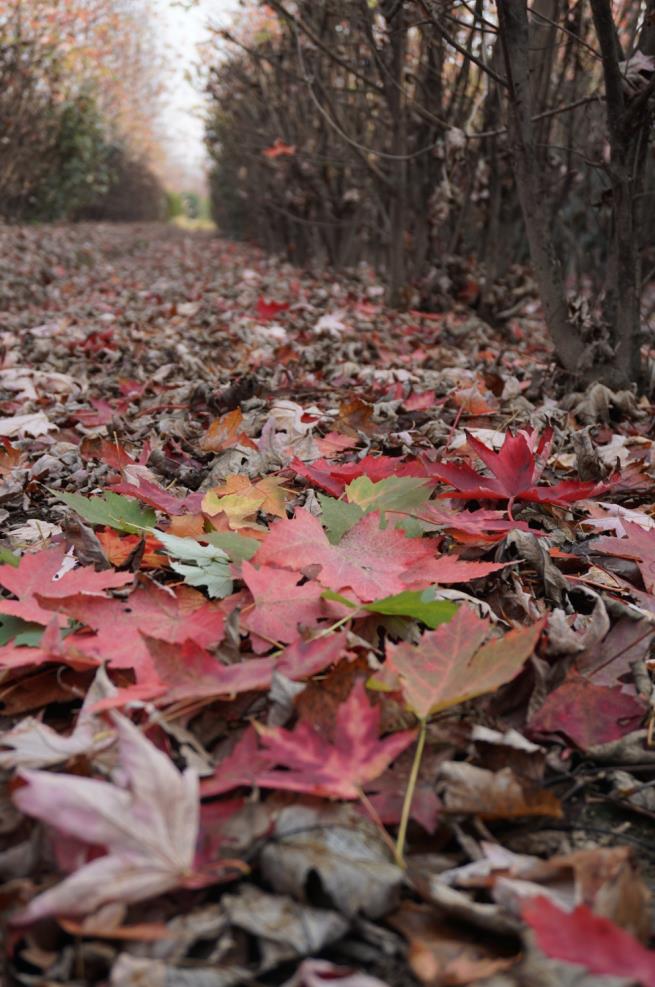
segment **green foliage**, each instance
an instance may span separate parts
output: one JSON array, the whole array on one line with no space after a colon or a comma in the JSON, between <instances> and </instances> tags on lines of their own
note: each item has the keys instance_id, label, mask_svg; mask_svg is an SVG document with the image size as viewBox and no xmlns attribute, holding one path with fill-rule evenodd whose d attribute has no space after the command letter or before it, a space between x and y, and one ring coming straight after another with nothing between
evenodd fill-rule
<instances>
[{"instance_id":1,"label":"green foliage","mask_svg":"<svg viewBox=\"0 0 655 987\"><path fill-rule=\"evenodd\" d=\"M457 606L449 601L435 601L435 591L432 587L425 590L411 591L406 591L365 604L357 604L341 594L328 589L322 593L322 599L340 603L355 610L359 609L386 616L396 616L412 618L418 620L430 629L434 629L441 624L450 621L457 610Z\"/></svg>"},{"instance_id":2,"label":"green foliage","mask_svg":"<svg viewBox=\"0 0 655 987\"><path fill-rule=\"evenodd\" d=\"M82 495L57 491L51 491L89 524L106 526L127 532L140 533L154 525L156 518L155 512L150 508L143 508L138 501L108 491L102 496L88 498Z\"/></svg>"},{"instance_id":3,"label":"green foliage","mask_svg":"<svg viewBox=\"0 0 655 987\"><path fill-rule=\"evenodd\" d=\"M181 193L168 191L166 193L166 211L167 219L171 220L184 215L184 206Z\"/></svg>"},{"instance_id":4,"label":"green foliage","mask_svg":"<svg viewBox=\"0 0 655 987\"><path fill-rule=\"evenodd\" d=\"M54 220L70 216L106 191L110 182L110 150L106 142L102 120L93 97L87 94L82 94L67 102L58 110L55 139L50 154L50 166L46 174L33 190L24 219Z\"/></svg>"}]
</instances>

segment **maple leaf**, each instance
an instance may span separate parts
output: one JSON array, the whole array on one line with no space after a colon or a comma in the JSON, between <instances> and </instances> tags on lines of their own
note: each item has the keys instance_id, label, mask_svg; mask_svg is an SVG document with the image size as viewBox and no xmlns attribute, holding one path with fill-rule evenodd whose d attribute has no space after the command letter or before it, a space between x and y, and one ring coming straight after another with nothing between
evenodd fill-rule
<instances>
[{"instance_id":1,"label":"maple leaf","mask_svg":"<svg viewBox=\"0 0 655 987\"><path fill-rule=\"evenodd\" d=\"M200 787L202 799L221 795L240 787L255 787L258 775L272 767L273 757L269 751L259 746L255 727L248 727L230 753L222 759L216 767L212 776L201 780Z\"/></svg>"},{"instance_id":2,"label":"maple leaf","mask_svg":"<svg viewBox=\"0 0 655 987\"><path fill-rule=\"evenodd\" d=\"M543 620L529 627L514 629L502 637L484 643L491 632L490 620L480 618L469 608L461 607L450 621L423 635L419 649L406 642L390 647L383 670L370 679L369 685L376 688L398 690L409 708L423 721L435 713L497 689L517 675L532 652L543 628Z\"/></svg>"},{"instance_id":3,"label":"maple leaf","mask_svg":"<svg viewBox=\"0 0 655 987\"><path fill-rule=\"evenodd\" d=\"M317 459L311 464L307 464L296 458L289 464L296 474L306 479L335 497L342 496L346 486L358 477L365 476L376 482L391 476L404 477L409 476L426 477L426 468L416 460L406 463L399 462L396 457L368 455L356 462L339 464L323 459Z\"/></svg>"},{"instance_id":4,"label":"maple leaf","mask_svg":"<svg viewBox=\"0 0 655 987\"><path fill-rule=\"evenodd\" d=\"M324 586L337 591L349 587L365 602L401 592L405 587L401 577L407 569L427 558L432 552L432 546L417 539L409 539L401 532L388 528L381 531L379 512L368 513L348 531L336 546L331 545L319 521L306 510L300 508L292 520L281 520L273 524L268 535L253 560L260 565L273 565L300 571L306 566L321 565L317 579Z\"/></svg>"},{"instance_id":5,"label":"maple leaf","mask_svg":"<svg viewBox=\"0 0 655 987\"><path fill-rule=\"evenodd\" d=\"M54 601L43 601L98 632L95 636L88 636L85 650L118 668L134 668L139 682L147 681L152 676L153 666L143 635L180 644L188 639L203 647L212 647L219 643L224 637L224 617L211 604L207 604L198 592L183 586L174 591L149 581L141 586L126 600L75 595Z\"/></svg>"},{"instance_id":6,"label":"maple leaf","mask_svg":"<svg viewBox=\"0 0 655 987\"><path fill-rule=\"evenodd\" d=\"M655 951L647 950L635 937L603 916L594 914L588 906L583 904L568 912L560 908L544 895L529 900L523 905L522 918L534 931L537 945L549 957L584 967L593 974L626 978L632 982L637 982L646 987L655 987Z\"/></svg>"},{"instance_id":7,"label":"maple leaf","mask_svg":"<svg viewBox=\"0 0 655 987\"><path fill-rule=\"evenodd\" d=\"M493 563L478 561L463 560L456 557L444 555L439 557L428 559L403 573L402 580L407 587L415 584L438 583L456 583L484 577L505 568L508 563Z\"/></svg>"},{"instance_id":8,"label":"maple leaf","mask_svg":"<svg viewBox=\"0 0 655 987\"><path fill-rule=\"evenodd\" d=\"M59 500L65 503L89 524L106 526L128 532L138 532L144 528L154 525L156 518L153 510L145 510L133 499L128 499L112 491L108 491L100 497L93 497L89 498L79 494L53 491Z\"/></svg>"},{"instance_id":9,"label":"maple leaf","mask_svg":"<svg viewBox=\"0 0 655 987\"><path fill-rule=\"evenodd\" d=\"M593 540L590 547L595 551L636 561L648 592L655 593L655 529L645 529L641 526L626 520L622 522L626 537L601 536Z\"/></svg>"},{"instance_id":10,"label":"maple leaf","mask_svg":"<svg viewBox=\"0 0 655 987\"><path fill-rule=\"evenodd\" d=\"M200 444L202 450L206 452L218 452L226 450L240 444L253 448L257 448L248 436L240 431L243 421L243 414L240 409L236 408L212 422L208 430L202 438Z\"/></svg>"},{"instance_id":11,"label":"maple leaf","mask_svg":"<svg viewBox=\"0 0 655 987\"><path fill-rule=\"evenodd\" d=\"M147 740L129 720L115 713L113 719L118 735L119 762L126 784L122 785L77 776L37 771L23 771L21 777L26 784L14 791L13 799L20 810L86 843L105 848L108 852L86 864L52 888L39 895L12 919L15 924L26 924L49 915L58 914L71 916L89 914L110 903L129 904L164 893L188 882L192 875L199 816L198 783L196 773L189 768L181 775L168 757Z\"/></svg>"},{"instance_id":12,"label":"maple leaf","mask_svg":"<svg viewBox=\"0 0 655 987\"><path fill-rule=\"evenodd\" d=\"M292 731L281 728L271 728L258 724L256 728L261 740L273 763L285 769L265 771L257 774L256 783L262 787L301 792L321 796L348 800L360 798L362 786L379 776L399 754L411 744L417 734L414 730L402 731L382 740L379 739L380 708L370 705L361 679L337 711L333 744L329 743L307 723L302 721Z\"/></svg>"},{"instance_id":13,"label":"maple leaf","mask_svg":"<svg viewBox=\"0 0 655 987\"><path fill-rule=\"evenodd\" d=\"M288 493L283 486L283 479L275 476L265 477L254 483L245 476L238 474L228 475L223 486L213 488L205 494L202 503L202 509L207 514L214 514L221 511L243 517L245 508L238 510L236 508L240 502L237 498L242 496L244 504L255 505L252 514L259 510L280 518L286 518L285 502ZM226 509L226 498L236 495L235 500L227 502L229 506L234 502L235 508L230 510Z\"/></svg>"},{"instance_id":14,"label":"maple leaf","mask_svg":"<svg viewBox=\"0 0 655 987\"><path fill-rule=\"evenodd\" d=\"M146 477L136 473L129 475L134 478L134 482L125 480L112 485L111 490L116 493L132 497L170 516L188 513L198 513L201 509L202 493L193 493L181 498L174 495Z\"/></svg>"},{"instance_id":15,"label":"maple leaf","mask_svg":"<svg viewBox=\"0 0 655 987\"><path fill-rule=\"evenodd\" d=\"M54 619L52 612L42 607L37 599L37 595L53 600L80 593L87 597L101 597L107 589L122 587L133 581L134 574L110 570L98 572L91 567L83 566L72 568L68 566L63 545L22 556L18 567L8 564L0 566L0 585L18 597L18 601L2 600L0 607L2 613L20 617L24 620L47 625Z\"/></svg>"},{"instance_id":16,"label":"maple leaf","mask_svg":"<svg viewBox=\"0 0 655 987\"><path fill-rule=\"evenodd\" d=\"M242 577L254 599L254 608L242 616L242 624L252 632L267 640L288 643L298 640L298 626L314 626L323 614L320 601L322 592L321 586L314 582L298 585L298 575L266 565L258 569L244 561L242 565Z\"/></svg>"},{"instance_id":17,"label":"maple leaf","mask_svg":"<svg viewBox=\"0 0 655 987\"><path fill-rule=\"evenodd\" d=\"M183 577L187 585L205 587L209 596L213 598L226 596L232 593L233 585L230 573L227 554L220 548L213 545L203 545L195 539L187 537L180 537L154 529L149 529L151 535L155 536L164 547L168 555L177 560L170 562L171 568Z\"/></svg>"},{"instance_id":18,"label":"maple leaf","mask_svg":"<svg viewBox=\"0 0 655 987\"><path fill-rule=\"evenodd\" d=\"M467 432L467 443L494 475L488 476L480 474L467 464L456 465L445 463L432 464L429 468L430 474L452 485L456 491L447 493L447 497L474 498L497 500L507 499L511 505L517 499L534 502L564 505L605 492L612 487L612 482L604 483L573 481L563 481L550 487L537 485L547 459L552 439L552 430L548 429L537 442L536 435L521 431L514 435L508 432L498 453Z\"/></svg>"},{"instance_id":19,"label":"maple leaf","mask_svg":"<svg viewBox=\"0 0 655 987\"><path fill-rule=\"evenodd\" d=\"M544 703L529 722L530 730L541 734L561 733L583 750L596 745L619 739L638 727L646 712L645 705L636 698L623 692L621 688L594 684L572 669L562 685L548 695Z\"/></svg>"},{"instance_id":20,"label":"maple leaf","mask_svg":"<svg viewBox=\"0 0 655 987\"><path fill-rule=\"evenodd\" d=\"M276 671L294 681L308 679L338 662L348 655L347 648L347 632L341 632L319 637L314 640L305 641L299 638L284 649L278 656L276 660Z\"/></svg>"},{"instance_id":21,"label":"maple leaf","mask_svg":"<svg viewBox=\"0 0 655 987\"><path fill-rule=\"evenodd\" d=\"M279 137L275 139L272 145L262 150L262 155L269 159L275 159L282 156L294 156L296 152L296 148L295 145L288 145Z\"/></svg>"},{"instance_id":22,"label":"maple leaf","mask_svg":"<svg viewBox=\"0 0 655 987\"><path fill-rule=\"evenodd\" d=\"M494 543L503 539L509 531L517 529L525 531L532 531L526 522L507 519L504 511L481 509L474 511L458 511L448 510L439 504L429 503L413 515L418 519L443 528L459 542L483 542Z\"/></svg>"},{"instance_id":23,"label":"maple leaf","mask_svg":"<svg viewBox=\"0 0 655 987\"><path fill-rule=\"evenodd\" d=\"M226 665L193 641L186 641L181 645L146 637L146 642L162 686L160 690L163 705L190 700L206 700L221 696L232 696L243 692L268 690L277 664L274 658L245 658L237 663Z\"/></svg>"},{"instance_id":24,"label":"maple leaf","mask_svg":"<svg viewBox=\"0 0 655 987\"><path fill-rule=\"evenodd\" d=\"M280 314L288 310L290 306L288 302L266 301L261 295L256 306L256 314L258 319L263 322L272 321Z\"/></svg>"}]
</instances>

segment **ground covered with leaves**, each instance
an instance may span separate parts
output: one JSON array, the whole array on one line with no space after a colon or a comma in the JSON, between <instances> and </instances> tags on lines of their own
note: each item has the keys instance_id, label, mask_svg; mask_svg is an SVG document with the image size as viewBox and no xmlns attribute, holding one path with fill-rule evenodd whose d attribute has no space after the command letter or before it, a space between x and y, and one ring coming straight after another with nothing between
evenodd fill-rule
<instances>
[{"instance_id":1,"label":"ground covered with leaves","mask_svg":"<svg viewBox=\"0 0 655 987\"><path fill-rule=\"evenodd\" d=\"M2 524L0 579L0 885L6 981L11 984L219 987L241 984L361 987L655 984L649 889L654 873L655 759L650 654L655 632L655 537L651 403L601 386L562 392L530 292L511 300L512 320L494 330L465 308L437 315L384 309L381 286L367 269L338 279L305 275L250 248L165 227L80 226L0 230L0 508Z\"/></svg>"}]
</instances>

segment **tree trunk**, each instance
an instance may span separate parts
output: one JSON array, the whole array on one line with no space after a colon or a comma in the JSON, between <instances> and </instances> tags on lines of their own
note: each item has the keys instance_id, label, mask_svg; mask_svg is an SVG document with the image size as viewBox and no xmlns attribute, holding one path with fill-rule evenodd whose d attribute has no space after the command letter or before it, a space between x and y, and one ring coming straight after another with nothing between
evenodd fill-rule
<instances>
[{"instance_id":1,"label":"tree trunk","mask_svg":"<svg viewBox=\"0 0 655 987\"><path fill-rule=\"evenodd\" d=\"M541 179L541 170L535 144L529 58L529 32L526 0L496 0L509 90L509 124L518 194L524 219L531 259L543 306L546 324L565 369L573 374L578 370L584 349L582 341L569 321L567 300L561 266L557 256Z\"/></svg>"}]
</instances>

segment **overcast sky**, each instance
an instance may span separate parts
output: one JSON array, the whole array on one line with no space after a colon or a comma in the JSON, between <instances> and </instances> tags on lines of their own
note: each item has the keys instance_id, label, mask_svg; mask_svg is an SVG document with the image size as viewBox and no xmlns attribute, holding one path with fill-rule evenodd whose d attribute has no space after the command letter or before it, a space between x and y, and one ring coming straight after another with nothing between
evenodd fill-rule
<instances>
[{"instance_id":1,"label":"overcast sky","mask_svg":"<svg viewBox=\"0 0 655 987\"><path fill-rule=\"evenodd\" d=\"M198 0L190 7L174 0L153 0L158 17L157 27L160 43L169 64L163 122L166 135L166 148L171 160L179 166L190 176L199 177L203 172L205 159L203 142L202 107L202 96L185 77L186 72L192 72L197 59L196 47L208 38L206 24L210 19L215 23L227 23L231 13L238 9L238 0Z\"/></svg>"}]
</instances>

